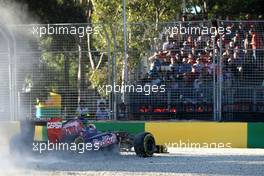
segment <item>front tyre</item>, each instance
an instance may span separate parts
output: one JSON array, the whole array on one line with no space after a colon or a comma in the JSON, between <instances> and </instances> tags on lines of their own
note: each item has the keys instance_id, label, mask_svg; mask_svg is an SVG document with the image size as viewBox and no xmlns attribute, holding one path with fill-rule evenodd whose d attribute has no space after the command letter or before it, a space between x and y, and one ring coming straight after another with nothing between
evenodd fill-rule
<instances>
[{"instance_id":1,"label":"front tyre","mask_svg":"<svg viewBox=\"0 0 264 176\"><path fill-rule=\"evenodd\" d=\"M134 149L136 153L139 157L152 157L154 153L156 150L156 146L154 137L151 133L145 132L144 132L135 136L134 141Z\"/></svg>"}]
</instances>

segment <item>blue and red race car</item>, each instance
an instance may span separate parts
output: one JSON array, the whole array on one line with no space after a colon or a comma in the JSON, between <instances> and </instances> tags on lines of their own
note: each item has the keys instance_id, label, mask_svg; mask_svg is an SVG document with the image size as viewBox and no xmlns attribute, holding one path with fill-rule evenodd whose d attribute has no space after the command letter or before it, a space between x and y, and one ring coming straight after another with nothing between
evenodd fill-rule
<instances>
[{"instance_id":1,"label":"blue and red race car","mask_svg":"<svg viewBox=\"0 0 264 176\"><path fill-rule=\"evenodd\" d=\"M109 132L102 132L97 130L95 125L91 123L87 123L79 118L63 121L60 119L52 119L46 122L47 127L48 131L48 139L47 143L52 144L75 144L75 146L83 145L80 146L89 146L90 150L100 151L102 150L113 151L108 149L118 148L120 152L120 150L132 151L133 149L138 156L143 157L151 157L155 152L159 153L162 152L162 153L166 152L166 147L156 145L154 137L151 133L147 132L143 132L136 135L130 135L129 133L121 131ZM16 136L12 139L11 144L12 150L16 149L20 152L26 148L29 148L29 144L33 142L34 143L33 139L25 132ZM30 148L32 149L32 145Z\"/></svg>"}]
</instances>

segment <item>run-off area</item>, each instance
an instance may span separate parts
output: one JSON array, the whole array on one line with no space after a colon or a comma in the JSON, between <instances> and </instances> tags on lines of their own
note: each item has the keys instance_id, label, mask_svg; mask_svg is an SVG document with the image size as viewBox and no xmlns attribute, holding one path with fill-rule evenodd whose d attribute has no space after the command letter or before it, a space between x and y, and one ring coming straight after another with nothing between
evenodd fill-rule
<instances>
[{"instance_id":1,"label":"run-off area","mask_svg":"<svg viewBox=\"0 0 264 176\"><path fill-rule=\"evenodd\" d=\"M97 153L75 154L69 156L63 155L49 155L33 156L26 158L13 157L9 154L1 152L1 158L0 175L20 175L24 176L33 175L49 175L53 176L66 175L143 175L263 175L264 169L264 149L189 149L169 148L169 154L157 154L153 157L149 158L138 158L135 154L128 152L122 152L121 154L105 153L95 152Z\"/></svg>"}]
</instances>

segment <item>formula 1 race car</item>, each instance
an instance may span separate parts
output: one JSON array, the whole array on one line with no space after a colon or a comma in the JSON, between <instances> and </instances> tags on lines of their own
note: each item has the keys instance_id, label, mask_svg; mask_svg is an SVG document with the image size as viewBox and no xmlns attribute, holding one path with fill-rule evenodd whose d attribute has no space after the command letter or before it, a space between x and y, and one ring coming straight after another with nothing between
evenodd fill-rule
<instances>
[{"instance_id":1,"label":"formula 1 race car","mask_svg":"<svg viewBox=\"0 0 264 176\"><path fill-rule=\"evenodd\" d=\"M60 119L54 119L47 121L48 139L48 144L59 144L57 143L66 144L75 144L75 146L83 145L80 146L84 147L85 146L89 148L88 150L98 151L103 150L112 151L113 148L117 148L122 151L130 151L134 150L137 156L142 157L151 157L155 152L160 153L166 152L166 148L162 146L156 146L154 137L151 133L147 132L143 132L136 135L132 135L126 132L119 131L113 132L102 132L97 130L95 125L91 123L85 124L82 120L77 118L77 119L68 120L64 122ZM25 146L29 146L29 137L23 133L19 134L21 135L16 136L12 139L11 144L12 150L17 149L21 151ZM81 150L78 147L77 150Z\"/></svg>"}]
</instances>

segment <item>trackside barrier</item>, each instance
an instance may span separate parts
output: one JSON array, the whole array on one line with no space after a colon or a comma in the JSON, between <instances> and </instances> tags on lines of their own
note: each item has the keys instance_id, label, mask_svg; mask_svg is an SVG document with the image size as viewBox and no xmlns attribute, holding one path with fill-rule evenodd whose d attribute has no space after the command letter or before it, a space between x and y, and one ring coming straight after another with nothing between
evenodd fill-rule
<instances>
[{"instance_id":1,"label":"trackside barrier","mask_svg":"<svg viewBox=\"0 0 264 176\"><path fill-rule=\"evenodd\" d=\"M132 134L136 134L145 131L151 132L155 137L157 144L161 145L165 145L173 147L195 148L199 147L204 148L230 148L228 147L237 148L264 148L264 123L250 123L228 122L159 122L123 122L118 121L114 122L96 122L95 124L100 131L126 131ZM35 128L34 140L39 141L47 141L47 126L36 125ZM9 122L11 123L0 124L2 130L2 126L9 126L9 137L18 132L19 132L19 123Z\"/></svg>"}]
</instances>

